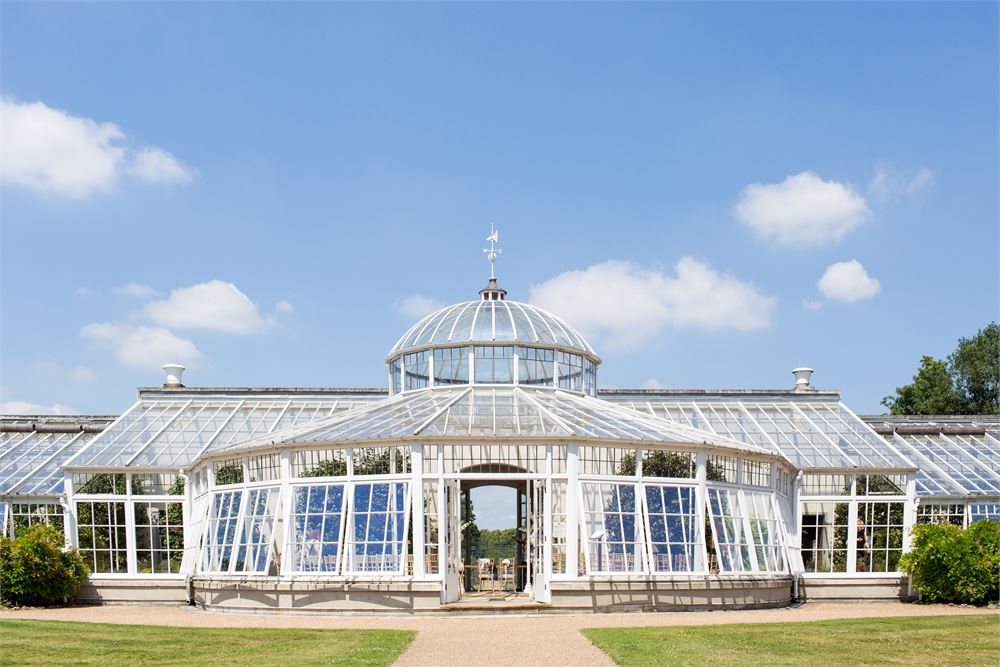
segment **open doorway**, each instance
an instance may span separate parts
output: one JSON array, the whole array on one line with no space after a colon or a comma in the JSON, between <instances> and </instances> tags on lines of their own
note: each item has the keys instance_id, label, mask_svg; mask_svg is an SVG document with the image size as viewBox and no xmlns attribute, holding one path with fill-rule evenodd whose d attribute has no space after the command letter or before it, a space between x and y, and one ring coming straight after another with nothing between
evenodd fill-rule
<instances>
[{"instance_id":1,"label":"open doorway","mask_svg":"<svg viewBox=\"0 0 1000 667\"><path fill-rule=\"evenodd\" d=\"M448 510L454 526L453 553L460 563L458 578L448 583L459 588L447 592L447 601L477 604L541 601L547 587L541 585L545 578L543 563L544 547L544 482L535 480L490 478L456 480L454 503Z\"/></svg>"}]
</instances>

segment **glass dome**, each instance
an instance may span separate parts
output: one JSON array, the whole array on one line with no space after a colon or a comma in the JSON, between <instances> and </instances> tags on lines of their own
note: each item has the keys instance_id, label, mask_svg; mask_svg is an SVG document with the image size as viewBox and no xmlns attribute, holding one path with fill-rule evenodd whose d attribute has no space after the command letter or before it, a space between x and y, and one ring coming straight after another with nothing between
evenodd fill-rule
<instances>
[{"instance_id":1,"label":"glass dome","mask_svg":"<svg viewBox=\"0 0 1000 667\"><path fill-rule=\"evenodd\" d=\"M482 299L459 303L441 309L425 317L414 325L401 337L388 354L389 359L405 351L435 345L451 345L478 342L502 342L550 345L578 350L596 358L596 353L583 336L571 325L554 315L529 304L506 300L505 291L497 287L494 280L482 293Z\"/></svg>"},{"instance_id":2,"label":"glass dome","mask_svg":"<svg viewBox=\"0 0 1000 667\"><path fill-rule=\"evenodd\" d=\"M596 395L596 370L600 360L586 339L567 322L535 306L506 299L506 292L491 278L488 286L480 291L481 299L448 306L426 316L410 328L397 342L385 358L389 368L391 393L436 386L463 384L514 384L556 387Z\"/></svg>"}]
</instances>

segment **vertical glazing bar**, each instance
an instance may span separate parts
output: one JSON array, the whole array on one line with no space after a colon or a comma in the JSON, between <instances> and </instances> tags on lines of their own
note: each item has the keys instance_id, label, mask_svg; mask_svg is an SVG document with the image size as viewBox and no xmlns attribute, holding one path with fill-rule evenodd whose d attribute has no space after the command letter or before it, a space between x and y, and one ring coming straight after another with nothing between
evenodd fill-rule
<instances>
[{"instance_id":1,"label":"vertical glazing bar","mask_svg":"<svg viewBox=\"0 0 1000 667\"><path fill-rule=\"evenodd\" d=\"M74 486L72 477L72 473L66 472L64 479L64 484L65 504L63 508L64 512L64 531L65 543L67 547L78 548L77 523L77 516L74 495ZM13 538L13 527L10 534Z\"/></svg>"},{"instance_id":2,"label":"vertical glazing bar","mask_svg":"<svg viewBox=\"0 0 1000 667\"><path fill-rule=\"evenodd\" d=\"M698 451L696 461L697 469L696 473L695 502L695 522L696 556L695 571L708 572L709 564L707 549L706 520L706 508L707 496L706 492L707 472L707 455L705 451Z\"/></svg>"},{"instance_id":3,"label":"vertical glazing bar","mask_svg":"<svg viewBox=\"0 0 1000 667\"><path fill-rule=\"evenodd\" d=\"M291 517L294 505L290 480L292 476L291 453L288 449L280 451L280 463L281 483L279 501L282 505L283 511L275 514L274 535L272 541L279 550L281 569L281 575L293 568L293 564L287 562L292 551L291 545L293 540L293 523Z\"/></svg>"},{"instance_id":4,"label":"vertical glazing bar","mask_svg":"<svg viewBox=\"0 0 1000 667\"><path fill-rule=\"evenodd\" d=\"M567 453L566 469L568 474L566 497L566 517L565 521L566 529L566 575L575 578L579 576L579 540L580 510L579 457L579 444L571 443L566 447Z\"/></svg>"},{"instance_id":5,"label":"vertical glazing bar","mask_svg":"<svg viewBox=\"0 0 1000 667\"><path fill-rule=\"evenodd\" d=\"M849 501L848 525L846 542L847 552L847 563L846 570L849 574L856 572L857 552L858 501L854 493ZM852 489L854 489L854 484L852 483Z\"/></svg>"},{"instance_id":6,"label":"vertical glazing bar","mask_svg":"<svg viewBox=\"0 0 1000 667\"><path fill-rule=\"evenodd\" d=\"M135 576L138 571L136 548L136 528L134 520L135 515L133 504L134 500L132 496L132 473L125 473L126 495L126 499L124 503L125 513L126 544L127 572L130 576Z\"/></svg>"},{"instance_id":7,"label":"vertical glazing bar","mask_svg":"<svg viewBox=\"0 0 1000 667\"><path fill-rule=\"evenodd\" d=\"M423 471L423 447L418 443L411 446L411 460L410 493L412 498L413 574L414 578L422 578L426 576L425 553L424 516L424 501L423 497L424 489L422 477Z\"/></svg>"}]
</instances>

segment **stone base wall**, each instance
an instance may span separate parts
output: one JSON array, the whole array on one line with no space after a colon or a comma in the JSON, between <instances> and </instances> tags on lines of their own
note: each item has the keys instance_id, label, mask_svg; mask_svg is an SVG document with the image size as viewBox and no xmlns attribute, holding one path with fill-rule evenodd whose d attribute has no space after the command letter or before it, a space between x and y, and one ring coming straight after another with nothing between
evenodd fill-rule
<instances>
[{"instance_id":1,"label":"stone base wall","mask_svg":"<svg viewBox=\"0 0 1000 667\"><path fill-rule=\"evenodd\" d=\"M195 576L191 582L195 605L204 609L244 612L391 613L449 612L441 603L441 584L440 580L400 581L370 579L333 580L317 577L251 577ZM538 606L540 610L594 612L711 610L780 607L790 604L794 590L792 576L724 575L718 576L663 578L636 577L632 578L599 577L550 581L551 603ZM90 579L81 588L75 601L80 604L184 604L188 599L184 579L121 578L109 579ZM799 578L799 597L806 601L876 601L908 599L907 577L896 575L887 576Z\"/></svg>"},{"instance_id":2,"label":"stone base wall","mask_svg":"<svg viewBox=\"0 0 1000 667\"><path fill-rule=\"evenodd\" d=\"M135 578L108 579L91 577L81 587L75 599L77 604L172 604L185 603L187 598L184 578L174 579Z\"/></svg>"},{"instance_id":3,"label":"stone base wall","mask_svg":"<svg viewBox=\"0 0 1000 667\"><path fill-rule=\"evenodd\" d=\"M908 590L908 577L904 575L880 575L882 576L842 577L801 577L799 585L799 596L806 601L867 601L908 600L912 598Z\"/></svg>"},{"instance_id":4,"label":"stone base wall","mask_svg":"<svg viewBox=\"0 0 1000 667\"><path fill-rule=\"evenodd\" d=\"M599 612L640 611L670 611L763 608L788 606L792 598L792 577L764 577L752 576L731 576L695 577L679 579L641 578L624 580L612 578L551 582L552 607Z\"/></svg>"},{"instance_id":5,"label":"stone base wall","mask_svg":"<svg viewBox=\"0 0 1000 667\"><path fill-rule=\"evenodd\" d=\"M194 602L199 608L248 612L272 611L412 613L416 611L439 609L441 596L441 585L440 581L340 580L335 581L319 578L242 578L194 577Z\"/></svg>"}]
</instances>

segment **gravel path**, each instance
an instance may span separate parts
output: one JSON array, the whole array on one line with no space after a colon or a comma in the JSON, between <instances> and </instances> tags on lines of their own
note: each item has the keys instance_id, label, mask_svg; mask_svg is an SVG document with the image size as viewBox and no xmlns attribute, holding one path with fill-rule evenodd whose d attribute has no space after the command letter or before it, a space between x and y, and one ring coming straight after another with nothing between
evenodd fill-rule
<instances>
[{"instance_id":1,"label":"gravel path","mask_svg":"<svg viewBox=\"0 0 1000 667\"><path fill-rule=\"evenodd\" d=\"M993 614L997 619L1000 632L1000 611L957 606L890 603L812 603L799 607L773 610L741 611L609 614L431 617L365 617L210 613L187 607L113 606L26 610L0 610L0 620L19 618L128 624L148 624L193 627L260 627L410 629L418 631L417 638L395 665L399 667L433 665L487 665L501 667L524 667L532 665L611 665L611 661L578 631L587 627L622 627L784 622L869 617L944 615L965 614Z\"/></svg>"}]
</instances>

